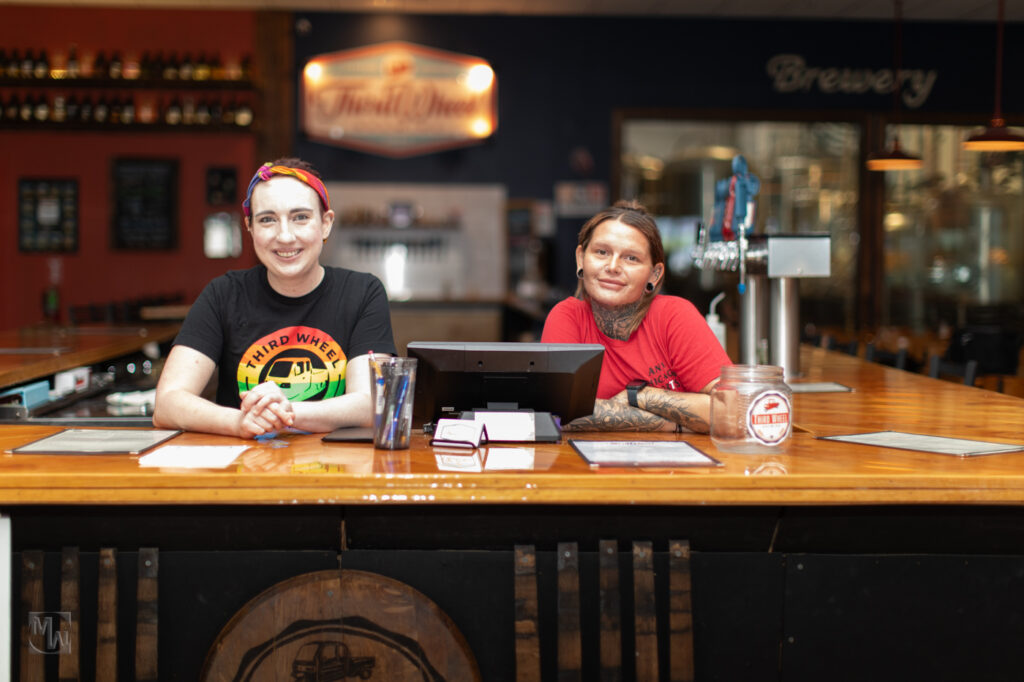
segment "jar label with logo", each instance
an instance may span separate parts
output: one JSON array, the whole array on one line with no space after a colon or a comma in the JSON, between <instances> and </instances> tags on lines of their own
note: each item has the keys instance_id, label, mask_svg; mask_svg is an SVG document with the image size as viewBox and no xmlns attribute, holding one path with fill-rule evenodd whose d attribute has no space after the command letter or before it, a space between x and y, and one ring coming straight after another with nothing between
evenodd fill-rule
<instances>
[{"instance_id":1,"label":"jar label with logo","mask_svg":"<svg viewBox=\"0 0 1024 682\"><path fill-rule=\"evenodd\" d=\"M791 407L789 399L783 394L777 391L765 391L754 398L751 402L747 411L747 424L750 435L758 441L766 445L777 445L786 439L790 433L791 423Z\"/></svg>"}]
</instances>

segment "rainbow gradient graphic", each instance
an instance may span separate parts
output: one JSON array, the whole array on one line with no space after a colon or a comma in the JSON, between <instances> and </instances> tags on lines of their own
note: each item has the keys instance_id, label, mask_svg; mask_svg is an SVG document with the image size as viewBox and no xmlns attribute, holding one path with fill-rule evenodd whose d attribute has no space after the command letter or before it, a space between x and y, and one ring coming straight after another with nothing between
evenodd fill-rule
<instances>
[{"instance_id":1,"label":"rainbow gradient graphic","mask_svg":"<svg viewBox=\"0 0 1024 682\"><path fill-rule=\"evenodd\" d=\"M239 392L245 392L266 381L273 381L278 384L290 401L321 400L343 394L345 389L345 372L347 360L338 343L329 335L318 329L301 326L294 326L280 329L265 336L253 343L242 356L239 363L237 377Z\"/></svg>"}]
</instances>

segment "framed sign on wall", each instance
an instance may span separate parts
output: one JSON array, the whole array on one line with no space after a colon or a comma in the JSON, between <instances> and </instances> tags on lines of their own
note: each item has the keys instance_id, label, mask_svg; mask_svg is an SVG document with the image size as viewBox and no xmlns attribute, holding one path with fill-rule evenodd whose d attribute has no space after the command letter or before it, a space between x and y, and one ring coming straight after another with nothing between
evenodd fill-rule
<instances>
[{"instance_id":1,"label":"framed sign on wall","mask_svg":"<svg viewBox=\"0 0 1024 682\"><path fill-rule=\"evenodd\" d=\"M113 163L112 192L112 248L119 249L167 250L177 247L178 165L177 160L139 159L115 159Z\"/></svg>"},{"instance_id":2,"label":"framed sign on wall","mask_svg":"<svg viewBox=\"0 0 1024 682\"><path fill-rule=\"evenodd\" d=\"M19 249L24 252L75 252L78 247L78 182L72 179L36 179L24 178L19 180L18 191Z\"/></svg>"}]
</instances>

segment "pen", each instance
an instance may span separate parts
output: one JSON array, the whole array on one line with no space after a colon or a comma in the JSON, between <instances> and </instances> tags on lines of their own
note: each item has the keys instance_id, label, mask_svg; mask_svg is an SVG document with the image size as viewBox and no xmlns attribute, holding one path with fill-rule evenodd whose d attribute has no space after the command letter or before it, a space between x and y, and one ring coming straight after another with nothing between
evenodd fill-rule
<instances>
[{"instance_id":1,"label":"pen","mask_svg":"<svg viewBox=\"0 0 1024 682\"><path fill-rule=\"evenodd\" d=\"M393 442L397 434L397 429L409 383L409 377L406 375L402 375L399 382L398 393L393 406L392 419L390 427L389 441Z\"/></svg>"}]
</instances>

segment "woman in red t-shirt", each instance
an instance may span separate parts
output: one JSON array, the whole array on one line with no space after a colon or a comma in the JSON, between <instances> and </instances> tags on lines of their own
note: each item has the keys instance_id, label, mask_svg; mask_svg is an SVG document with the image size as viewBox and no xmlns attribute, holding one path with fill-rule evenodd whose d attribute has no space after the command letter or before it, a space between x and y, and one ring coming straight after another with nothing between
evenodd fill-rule
<instances>
[{"instance_id":1,"label":"woman in red t-shirt","mask_svg":"<svg viewBox=\"0 0 1024 682\"><path fill-rule=\"evenodd\" d=\"M578 285L575 296L559 302L547 316L542 336L542 342L603 344L605 351L594 413L564 426L567 430L709 431L710 393L723 365L732 364L703 317L690 302L682 298L659 294L665 275L665 255L660 233L654 220L639 203L621 201L589 219L579 232L576 254Z\"/></svg>"}]
</instances>

